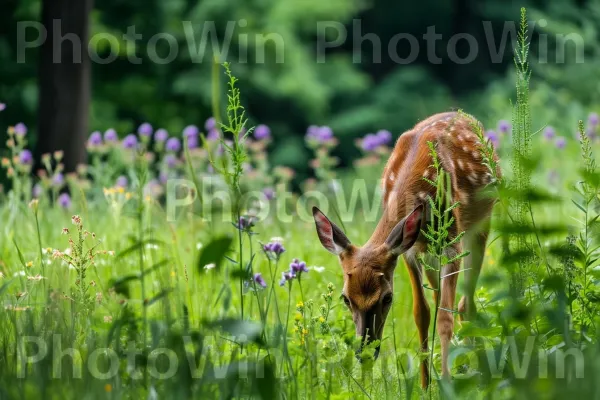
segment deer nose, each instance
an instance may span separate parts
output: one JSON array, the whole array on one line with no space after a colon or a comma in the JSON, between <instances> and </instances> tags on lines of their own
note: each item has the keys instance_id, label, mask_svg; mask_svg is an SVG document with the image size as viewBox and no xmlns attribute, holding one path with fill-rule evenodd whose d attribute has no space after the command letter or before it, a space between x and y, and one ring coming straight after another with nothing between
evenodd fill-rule
<instances>
[{"instance_id":1,"label":"deer nose","mask_svg":"<svg viewBox=\"0 0 600 400\"><path fill-rule=\"evenodd\" d=\"M377 339L376 334L374 330L375 323L375 314L371 312L366 312L360 316L357 322L356 329L357 334L361 339L359 347L355 353L356 357L361 363L363 359L362 355L362 351L365 345L370 343ZM377 346L374 355L374 359L377 359L380 350L380 346Z\"/></svg>"}]
</instances>

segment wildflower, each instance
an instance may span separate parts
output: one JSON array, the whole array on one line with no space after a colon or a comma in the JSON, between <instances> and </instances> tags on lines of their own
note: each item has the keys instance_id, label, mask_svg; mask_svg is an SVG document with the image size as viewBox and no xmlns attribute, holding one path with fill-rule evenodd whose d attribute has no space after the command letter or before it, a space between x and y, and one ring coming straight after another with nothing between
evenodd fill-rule
<instances>
[{"instance_id":1,"label":"wildflower","mask_svg":"<svg viewBox=\"0 0 600 400\"><path fill-rule=\"evenodd\" d=\"M103 316L105 317L103 318L105 323L111 323L113 319L112 316L108 315L107 316ZM105 389L108 393L109 392L113 389L112 388L110 384L106 384L108 385L105 385ZM107 388L108 386L108 390Z\"/></svg>"},{"instance_id":2,"label":"wildflower","mask_svg":"<svg viewBox=\"0 0 600 400\"><path fill-rule=\"evenodd\" d=\"M203 268L206 270L210 270L215 268L217 264L211 263L206 265Z\"/></svg>"},{"instance_id":3,"label":"wildflower","mask_svg":"<svg viewBox=\"0 0 600 400\"><path fill-rule=\"evenodd\" d=\"M6 108L6 104L4 103L0 103L0 111L4 111Z\"/></svg>"},{"instance_id":4,"label":"wildflower","mask_svg":"<svg viewBox=\"0 0 600 400\"><path fill-rule=\"evenodd\" d=\"M265 188L264 188L262 192L263 194L267 200L268 201L273 200L275 197L275 191L273 188L269 187Z\"/></svg>"},{"instance_id":5,"label":"wildflower","mask_svg":"<svg viewBox=\"0 0 600 400\"><path fill-rule=\"evenodd\" d=\"M241 216L238 221L234 226L238 229L244 231L251 231L252 227L254 227L257 218L253 217Z\"/></svg>"},{"instance_id":6,"label":"wildflower","mask_svg":"<svg viewBox=\"0 0 600 400\"><path fill-rule=\"evenodd\" d=\"M37 199L38 198L42 195L43 191L43 190L42 186L38 183L37 183L33 186L32 191L32 196Z\"/></svg>"},{"instance_id":7,"label":"wildflower","mask_svg":"<svg viewBox=\"0 0 600 400\"><path fill-rule=\"evenodd\" d=\"M165 149L168 151L172 152L176 152L180 151L181 147L181 144L179 139L175 137L171 137L173 138L169 138L166 142Z\"/></svg>"},{"instance_id":8,"label":"wildflower","mask_svg":"<svg viewBox=\"0 0 600 400\"><path fill-rule=\"evenodd\" d=\"M151 136L153 132L153 128L152 125L146 122L147 123L143 123L138 127L138 131L137 131L140 136L147 137Z\"/></svg>"},{"instance_id":9,"label":"wildflower","mask_svg":"<svg viewBox=\"0 0 600 400\"><path fill-rule=\"evenodd\" d=\"M210 131L216 128L217 127L217 123L215 118L213 117L211 117L207 119L205 123L205 127L206 131Z\"/></svg>"},{"instance_id":10,"label":"wildflower","mask_svg":"<svg viewBox=\"0 0 600 400\"><path fill-rule=\"evenodd\" d=\"M122 175L117 178L115 186L118 188L126 188L128 185L128 180L126 176Z\"/></svg>"},{"instance_id":11,"label":"wildflower","mask_svg":"<svg viewBox=\"0 0 600 400\"><path fill-rule=\"evenodd\" d=\"M299 261L298 259L294 259L292 263L290 265L290 270L294 275L298 275L299 276L304 272L309 272L309 270L307 267L306 263L303 261Z\"/></svg>"},{"instance_id":12,"label":"wildflower","mask_svg":"<svg viewBox=\"0 0 600 400\"><path fill-rule=\"evenodd\" d=\"M111 256L114 256L115 254L115 252L111 250L107 251L107 254Z\"/></svg>"},{"instance_id":13,"label":"wildflower","mask_svg":"<svg viewBox=\"0 0 600 400\"><path fill-rule=\"evenodd\" d=\"M30 261L26 263L26 267L32 267L33 265L33 261Z\"/></svg>"},{"instance_id":14,"label":"wildflower","mask_svg":"<svg viewBox=\"0 0 600 400\"><path fill-rule=\"evenodd\" d=\"M556 135L555 130L552 126L547 126L549 127L546 127L543 134L545 139L549 141L555 138Z\"/></svg>"},{"instance_id":15,"label":"wildflower","mask_svg":"<svg viewBox=\"0 0 600 400\"><path fill-rule=\"evenodd\" d=\"M261 273L255 273L253 278L255 283L263 288L267 288L267 284Z\"/></svg>"},{"instance_id":16,"label":"wildflower","mask_svg":"<svg viewBox=\"0 0 600 400\"><path fill-rule=\"evenodd\" d=\"M29 202L28 207L34 211L35 212L37 212L39 205L39 200L34 198Z\"/></svg>"},{"instance_id":17,"label":"wildflower","mask_svg":"<svg viewBox=\"0 0 600 400\"><path fill-rule=\"evenodd\" d=\"M187 139L187 146L189 149L193 149L198 147L198 137L196 136L189 136Z\"/></svg>"},{"instance_id":18,"label":"wildflower","mask_svg":"<svg viewBox=\"0 0 600 400\"><path fill-rule=\"evenodd\" d=\"M564 137L560 136L555 139L555 145L557 149L564 149L566 145L566 140Z\"/></svg>"},{"instance_id":19,"label":"wildflower","mask_svg":"<svg viewBox=\"0 0 600 400\"><path fill-rule=\"evenodd\" d=\"M102 145L102 136L100 132L96 131L92 133L91 134L88 140L87 145L88 148L94 148L99 146Z\"/></svg>"},{"instance_id":20,"label":"wildflower","mask_svg":"<svg viewBox=\"0 0 600 400\"><path fill-rule=\"evenodd\" d=\"M499 138L496 132L492 130L488 130L485 134L485 137L492 143L494 147L497 147L499 144Z\"/></svg>"},{"instance_id":21,"label":"wildflower","mask_svg":"<svg viewBox=\"0 0 600 400\"><path fill-rule=\"evenodd\" d=\"M588 124L593 127L597 127L600 122L600 117L597 113L593 112L589 114L588 119Z\"/></svg>"},{"instance_id":22,"label":"wildflower","mask_svg":"<svg viewBox=\"0 0 600 400\"><path fill-rule=\"evenodd\" d=\"M168 181L169 177L168 173L165 171L161 171L159 174L158 180L162 185L166 185Z\"/></svg>"},{"instance_id":23,"label":"wildflower","mask_svg":"<svg viewBox=\"0 0 600 400\"><path fill-rule=\"evenodd\" d=\"M361 146L365 151L372 151L374 150L381 145L380 139L376 135L372 134L368 134L362 139Z\"/></svg>"},{"instance_id":24,"label":"wildflower","mask_svg":"<svg viewBox=\"0 0 600 400\"><path fill-rule=\"evenodd\" d=\"M165 163L166 164L168 168L174 168L177 164L177 159L174 155L170 154L167 154L164 159Z\"/></svg>"},{"instance_id":25,"label":"wildflower","mask_svg":"<svg viewBox=\"0 0 600 400\"><path fill-rule=\"evenodd\" d=\"M168 133L164 128L163 130L162 128L155 131L154 137L155 141L161 143L166 141L168 137Z\"/></svg>"},{"instance_id":26,"label":"wildflower","mask_svg":"<svg viewBox=\"0 0 600 400\"><path fill-rule=\"evenodd\" d=\"M66 228L62 228L62 230L61 234L69 234L69 229L65 227Z\"/></svg>"},{"instance_id":27,"label":"wildflower","mask_svg":"<svg viewBox=\"0 0 600 400\"><path fill-rule=\"evenodd\" d=\"M186 126L183 131L183 135L184 137L190 139L188 138L196 136L200 133L199 132L198 128L194 125L188 125L190 126Z\"/></svg>"},{"instance_id":28,"label":"wildflower","mask_svg":"<svg viewBox=\"0 0 600 400\"><path fill-rule=\"evenodd\" d=\"M58 150L54 152L53 155L55 159L55 160L60 162L64 155L64 152L62 150Z\"/></svg>"},{"instance_id":29,"label":"wildflower","mask_svg":"<svg viewBox=\"0 0 600 400\"><path fill-rule=\"evenodd\" d=\"M135 149L137 146L137 137L133 134L129 134L124 138L122 143L124 148L127 149Z\"/></svg>"},{"instance_id":30,"label":"wildflower","mask_svg":"<svg viewBox=\"0 0 600 400\"><path fill-rule=\"evenodd\" d=\"M21 121L20 123L17 123L14 127L14 132L17 136L22 137L26 135L28 131L28 129L25 124L24 125Z\"/></svg>"},{"instance_id":31,"label":"wildflower","mask_svg":"<svg viewBox=\"0 0 600 400\"><path fill-rule=\"evenodd\" d=\"M102 292L97 292L96 295L96 300L99 305L102 302L103 296Z\"/></svg>"},{"instance_id":32,"label":"wildflower","mask_svg":"<svg viewBox=\"0 0 600 400\"><path fill-rule=\"evenodd\" d=\"M284 247L281 243L277 242L269 242L263 246L263 250L268 253L270 253L278 257L280 255L285 252L285 248Z\"/></svg>"},{"instance_id":33,"label":"wildflower","mask_svg":"<svg viewBox=\"0 0 600 400\"><path fill-rule=\"evenodd\" d=\"M209 130L207 135L206 138L209 141L215 141L219 139L220 134L218 129L212 129L210 130Z\"/></svg>"},{"instance_id":34,"label":"wildflower","mask_svg":"<svg viewBox=\"0 0 600 400\"><path fill-rule=\"evenodd\" d=\"M330 141L333 137L333 132L330 127L326 126L322 126L318 127L313 125L308 128L306 136L307 139L312 140L323 143Z\"/></svg>"},{"instance_id":35,"label":"wildflower","mask_svg":"<svg viewBox=\"0 0 600 400\"><path fill-rule=\"evenodd\" d=\"M62 193L58 198L58 203L62 208L67 209L71 208L71 200L70 196L66 193Z\"/></svg>"},{"instance_id":36,"label":"wildflower","mask_svg":"<svg viewBox=\"0 0 600 400\"><path fill-rule=\"evenodd\" d=\"M72 218L72 223L77 226L81 225L82 221L80 216L78 215L73 215Z\"/></svg>"},{"instance_id":37,"label":"wildflower","mask_svg":"<svg viewBox=\"0 0 600 400\"><path fill-rule=\"evenodd\" d=\"M271 136L271 131L269 127L267 125L261 124L256 127L254 131L254 135L255 139L260 140L269 139Z\"/></svg>"},{"instance_id":38,"label":"wildflower","mask_svg":"<svg viewBox=\"0 0 600 400\"><path fill-rule=\"evenodd\" d=\"M282 278L279 283L280 286L284 286L286 282L290 282L294 279L295 275L294 275L289 271L286 271L282 272Z\"/></svg>"},{"instance_id":39,"label":"wildflower","mask_svg":"<svg viewBox=\"0 0 600 400\"><path fill-rule=\"evenodd\" d=\"M376 135L379 139L381 144L383 145L387 145L391 143L392 139L392 133L387 130L379 130L376 134Z\"/></svg>"},{"instance_id":40,"label":"wildflower","mask_svg":"<svg viewBox=\"0 0 600 400\"><path fill-rule=\"evenodd\" d=\"M29 276L28 275L27 280L34 281L39 281L45 278L39 274L37 274L33 276Z\"/></svg>"},{"instance_id":41,"label":"wildflower","mask_svg":"<svg viewBox=\"0 0 600 400\"><path fill-rule=\"evenodd\" d=\"M1 161L1 165L4 167L6 167L10 166L10 159L5 157L3 157Z\"/></svg>"},{"instance_id":42,"label":"wildflower","mask_svg":"<svg viewBox=\"0 0 600 400\"><path fill-rule=\"evenodd\" d=\"M301 313L304 311L304 303L301 301L297 303L296 306L297 311Z\"/></svg>"},{"instance_id":43,"label":"wildflower","mask_svg":"<svg viewBox=\"0 0 600 400\"><path fill-rule=\"evenodd\" d=\"M62 186L64 183L64 176L62 173L58 172L53 177L52 182L53 186L58 187Z\"/></svg>"},{"instance_id":44,"label":"wildflower","mask_svg":"<svg viewBox=\"0 0 600 400\"><path fill-rule=\"evenodd\" d=\"M508 121L504 120L500 120L498 123L498 130L501 134L505 134L509 132L511 128L511 125Z\"/></svg>"},{"instance_id":45,"label":"wildflower","mask_svg":"<svg viewBox=\"0 0 600 400\"><path fill-rule=\"evenodd\" d=\"M25 149L20 152L19 157L19 163L25 165L31 165L33 161L33 157L31 151Z\"/></svg>"},{"instance_id":46,"label":"wildflower","mask_svg":"<svg viewBox=\"0 0 600 400\"><path fill-rule=\"evenodd\" d=\"M104 134L104 141L108 143L113 143L117 141L118 140L118 136L116 131L114 129L110 128L111 129L106 130Z\"/></svg>"}]
</instances>

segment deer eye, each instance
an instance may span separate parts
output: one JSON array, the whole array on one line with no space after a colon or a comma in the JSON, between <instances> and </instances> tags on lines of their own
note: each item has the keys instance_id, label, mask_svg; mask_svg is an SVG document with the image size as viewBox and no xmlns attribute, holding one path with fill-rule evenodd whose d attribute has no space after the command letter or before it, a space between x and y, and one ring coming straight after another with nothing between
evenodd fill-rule
<instances>
[{"instance_id":1,"label":"deer eye","mask_svg":"<svg viewBox=\"0 0 600 400\"><path fill-rule=\"evenodd\" d=\"M384 305L388 305L392 303L393 298L392 294L387 294L383 297L382 302Z\"/></svg>"},{"instance_id":2,"label":"deer eye","mask_svg":"<svg viewBox=\"0 0 600 400\"><path fill-rule=\"evenodd\" d=\"M345 304L345 305L349 307L350 306L350 302L348 298L344 295L342 294L341 296Z\"/></svg>"}]
</instances>

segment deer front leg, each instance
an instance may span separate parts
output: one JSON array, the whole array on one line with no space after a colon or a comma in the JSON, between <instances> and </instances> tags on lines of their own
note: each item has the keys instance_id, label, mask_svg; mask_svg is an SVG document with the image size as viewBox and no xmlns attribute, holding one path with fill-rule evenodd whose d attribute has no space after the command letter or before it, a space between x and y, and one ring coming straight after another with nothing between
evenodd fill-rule
<instances>
[{"instance_id":1,"label":"deer front leg","mask_svg":"<svg viewBox=\"0 0 600 400\"><path fill-rule=\"evenodd\" d=\"M442 297L439 306L436 301L436 307L439 307L436 324L441 346L442 360L442 377L450 379L450 371L448 365L448 355L450 342L452 338L454 326L454 314L450 311L454 311L456 287L458 278L458 272L460 269L460 259L450 264L443 267L441 273L441 290L439 298Z\"/></svg>"},{"instance_id":2,"label":"deer front leg","mask_svg":"<svg viewBox=\"0 0 600 400\"><path fill-rule=\"evenodd\" d=\"M421 268L416 258L404 256L404 260L408 270L412 288L413 302L413 315L418 330L420 343L419 348L422 353L428 353L428 331L430 323L430 310L425 297L422 282L422 275ZM424 389L428 387L429 381L428 359L423 357L420 365L421 385Z\"/></svg>"}]
</instances>

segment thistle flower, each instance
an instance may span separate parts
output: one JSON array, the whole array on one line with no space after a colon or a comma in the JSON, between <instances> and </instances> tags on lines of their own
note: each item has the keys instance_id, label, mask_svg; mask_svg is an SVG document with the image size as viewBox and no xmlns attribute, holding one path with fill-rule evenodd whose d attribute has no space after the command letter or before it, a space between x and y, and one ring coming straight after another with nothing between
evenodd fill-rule
<instances>
[{"instance_id":1,"label":"thistle flower","mask_svg":"<svg viewBox=\"0 0 600 400\"><path fill-rule=\"evenodd\" d=\"M137 131L140 136L147 137L151 136L153 132L153 128L152 125L146 122L144 123L143 123L139 126Z\"/></svg>"},{"instance_id":2,"label":"thistle flower","mask_svg":"<svg viewBox=\"0 0 600 400\"><path fill-rule=\"evenodd\" d=\"M190 137L197 136L199 133L199 129L194 125L188 125L190 126L186 126L183 131L183 136L189 139Z\"/></svg>"},{"instance_id":3,"label":"thistle flower","mask_svg":"<svg viewBox=\"0 0 600 400\"><path fill-rule=\"evenodd\" d=\"M379 139L381 144L383 145L387 145L391 143L392 139L392 133L387 130L379 130L376 134L376 135Z\"/></svg>"},{"instance_id":4,"label":"thistle flower","mask_svg":"<svg viewBox=\"0 0 600 400\"><path fill-rule=\"evenodd\" d=\"M131 149L135 149L137 146L137 137L133 134L128 134L123 140L122 144L124 148L129 150Z\"/></svg>"},{"instance_id":5,"label":"thistle flower","mask_svg":"<svg viewBox=\"0 0 600 400\"><path fill-rule=\"evenodd\" d=\"M17 123L14 127L14 132L17 136L22 137L26 135L28 131L28 129L25 124L24 125L21 121L20 123Z\"/></svg>"},{"instance_id":6,"label":"thistle flower","mask_svg":"<svg viewBox=\"0 0 600 400\"><path fill-rule=\"evenodd\" d=\"M368 134L362 139L361 144L361 146L363 150L368 151L372 151L374 150L381 145L380 139L374 134Z\"/></svg>"},{"instance_id":7,"label":"thistle flower","mask_svg":"<svg viewBox=\"0 0 600 400\"><path fill-rule=\"evenodd\" d=\"M556 138L555 143L556 148L561 150L565 148L566 146L566 141L565 137L560 136Z\"/></svg>"},{"instance_id":8,"label":"thistle flower","mask_svg":"<svg viewBox=\"0 0 600 400\"><path fill-rule=\"evenodd\" d=\"M312 125L307 129L306 138L308 140L313 140L318 142L323 143L330 141L333 137L333 132L331 128L327 126L318 126Z\"/></svg>"},{"instance_id":9,"label":"thistle flower","mask_svg":"<svg viewBox=\"0 0 600 400\"><path fill-rule=\"evenodd\" d=\"M179 152L181 148L181 144L179 139L175 137L174 137L167 139L165 147L167 151L174 152Z\"/></svg>"},{"instance_id":10,"label":"thistle flower","mask_svg":"<svg viewBox=\"0 0 600 400\"><path fill-rule=\"evenodd\" d=\"M106 130L104 134L104 141L108 143L113 143L117 141L118 140L118 136L116 131L114 129L110 128L111 129Z\"/></svg>"},{"instance_id":11,"label":"thistle flower","mask_svg":"<svg viewBox=\"0 0 600 400\"><path fill-rule=\"evenodd\" d=\"M187 147L190 149L194 149L198 147L198 137L196 136L191 136L187 137Z\"/></svg>"},{"instance_id":12,"label":"thistle flower","mask_svg":"<svg viewBox=\"0 0 600 400\"><path fill-rule=\"evenodd\" d=\"M511 125L508 121L504 120L500 120L498 123L498 130L501 134L505 134L509 132L511 128Z\"/></svg>"},{"instance_id":13,"label":"thistle flower","mask_svg":"<svg viewBox=\"0 0 600 400\"><path fill-rule=\"evenodd\" d=\"M168 137L168 132L164 129L161 128L161 129L156 130L155 134L154 132L154 137L155 141L161 143L166 141Z\"/></svg>"},{"instance_id":14,"label":"thistle flower","mask_svg":"<svg viewBox=\"0 0 600 400\"><path fill-rule=\"evenodd\" d=\"M294 259L292 263L290 265L290 272L294 274L295 276L299 276L303 273L308 273L309 271L305 262L303 261L299 261L298 259Z\"/></svg>"},{"instance_id":15,"label":"thistle flower","mask_svg":"<svg viewBox=\"0 0 600 400\"><path fill-rule=\"evenodd\" d=\"M58 198L57 201L60 207L61 207L64 209L70 209L71 207L71 200L70 196L66 193L62 193Z\"/></svg>"},{"instance_id":16,"label":"thistle flower","mask_svg":"<svg viewBox=\"0 0 600 400\"><path fill-rule=\"evenodd\" d=\"M31 152L29 150L25 149L21 151L19 155L19 163L25 165L31 165L33 161L33 157Z\"/></svg>"},{"instance_id":17,"label":"thistle flower","mask_svg":"<svg viewBox=\"0 0 600 400\"><path fill-rule=\"evenodd\" d=\"M556 134L555 129L551 126L547 126L544 131L544 138L549 141L555 138Z\"/></svg>"},{"instance_id":18,"label":"thistle flower","mask_svg":"<svg viewBox=\"0 0 600 400\"><path fill-rule=\"evenodd\" d=\"M255 283L263 288L267 288L267 284L261 273L255 273L253 278Z\"/></svg>"},{"instance_id":19,"label":"thistle flower","mask_svg":"<svg viewBox=\"0 0 600 400\"><path fill-rule=\"evenodd\" d=\"M217 124L216 119L213 117L211 117L207 119L204 126L206 131L210 131L216 128Z\"/></svg>"},{"instance_id":20,"label":"thistle flower","mask_svg":"<svg viewBox=\"0 0 600 400\"><path fill-rule=\"evenodd\" d=\"M256 127L254 131L254 135L255 139L260 140L269 139L271 136L271 131L270 129L267 125L261 124Z\"/></svg>"}]
</instances>

